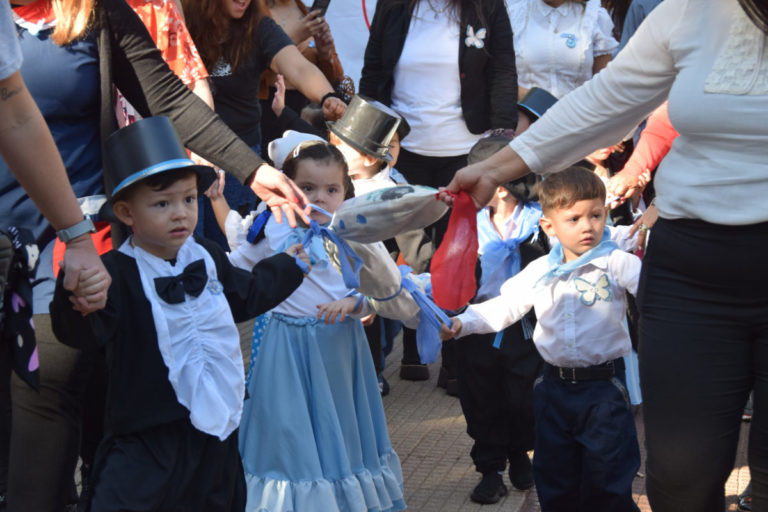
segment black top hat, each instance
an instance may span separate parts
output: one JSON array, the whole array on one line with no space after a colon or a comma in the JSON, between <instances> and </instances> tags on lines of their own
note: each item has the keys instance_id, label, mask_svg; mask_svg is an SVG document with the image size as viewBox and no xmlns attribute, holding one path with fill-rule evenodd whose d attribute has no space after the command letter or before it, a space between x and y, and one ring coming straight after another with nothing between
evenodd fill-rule
<instances>
[{"instance_id":1,"label":"black top hat","mask_svg":"<svg viewBox=\"0 0 768 512\"><path fill-rule=\"evenodd\" d=\"M551 107L559 100L546 90L536 87L532 87L518 103L518 108L521 109L528 114L532 122L539 118Z\"/></svg>"},{"instance_id":2,"label":"black top hat","mask_svg":"<svg viewBox=\"0 0 768 512\"><path fill-rule=\"evenodd\" d=\"M355 95L351 101L342 117L337 121L328 123L329 129L343 141L362 153L369 155L381 160L392 160L389 151L389 144L399 125L401 118L395 111L379 102L361 95Z\"/></svg>"},{"instance_id":3,"label":"black top hat","mask_svg":"<svg viewBox=\"0 0 768 512\"><path fill-rule=\"evenodd\" d=\"M188 168L198 175L198 191L203 192L216 180L216 173L213 167L198 165L189 159L169 119L159 116L140 120L111 134L106 141L104 155L104 170L110 201L128 187L147 177L163 172Z\"/></svg>"}]
</instances>

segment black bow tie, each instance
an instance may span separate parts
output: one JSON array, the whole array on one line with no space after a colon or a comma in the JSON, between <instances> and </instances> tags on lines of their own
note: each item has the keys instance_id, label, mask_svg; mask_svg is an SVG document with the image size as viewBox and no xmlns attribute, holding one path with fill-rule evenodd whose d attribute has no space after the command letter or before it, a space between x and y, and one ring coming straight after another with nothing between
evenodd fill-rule
<instances>
[{"instance_id":1,"label":"black bow tie","mask_svg":"<svg viewBox=\"0 0 768 512\"><path fill-rule=\"evenodd\" d=\"M176 276L155 278L155 285L158 295L166 302L170 304L176 304L184 302L185 298L185 293L195 297L199 296L202 292L207 282L207 274L204 260L200 259L187 265L183 272Z\"/></svg>"}]
</instances>

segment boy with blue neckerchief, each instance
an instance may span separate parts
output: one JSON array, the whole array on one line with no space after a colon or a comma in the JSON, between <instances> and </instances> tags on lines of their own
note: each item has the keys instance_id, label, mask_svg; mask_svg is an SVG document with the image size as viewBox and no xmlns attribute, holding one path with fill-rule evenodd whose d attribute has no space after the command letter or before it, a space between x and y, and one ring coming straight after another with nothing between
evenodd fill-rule
<instances>
[{"instance_id":1,"label":"boy with blue neckerchief","mask_svg":"<svg viewBox=\"0 0 768 512\"><path fill-rule=\"evenodd\" d=\"M549 176L540 184L541 226L546 234L559 240L548 255L540 257L502 285L499 296L468 308L454 319L450 329L444 328L442 336L446 338L484 332L497 332L518 321L533 308L538 320L532 338L545 363L543 374L536 382L534 393L534 410L536 426L533 472L542 511L638 511L632 496L632 482L641 462L633 417L624 381L623 357L629 353L631 345L625 319L625 291L636 294L641 264L636 256L621 251L606 231L605 186L593 173L581 168L571 168Z\"/></svg>"}]
</instances>

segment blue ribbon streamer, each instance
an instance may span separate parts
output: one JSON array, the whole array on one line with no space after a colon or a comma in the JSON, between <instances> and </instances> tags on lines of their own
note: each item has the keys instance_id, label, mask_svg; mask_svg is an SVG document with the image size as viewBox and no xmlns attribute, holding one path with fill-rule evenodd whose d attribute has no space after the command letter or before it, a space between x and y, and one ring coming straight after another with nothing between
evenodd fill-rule
<instances>
[{"instance_id":1,"label":"blue ribbon streamer","mask_svg":"<svg viewBox=\"0 0 768 512\"><path fill-rule=\"evenodd\" d=\"M258 235L262 231L268 220L272 216L272 212L268 209L263 211L255 218L248 231L246 238L249 243L254 244Z\"/></svg>"},{"instance_id":2,"label":"blue ribbon streamer","mask_svg":"<svg viewBox=\"0 0 768 512\"><path fill-rule=\"evenodd\" d=\"M345 285L349 288L357 288L360 284L359 278L360 270L363 264L362 260L352 249L346 242L333 231L326 227L322 226L316 221L312 220L302 242L303 246L308 249L312 238L317 236L327 239L336 245L339 251L339 259L342 275ZM314 204L309 204L308 206L329 217L333 215Z\"/></svg>"},{"instance_id":3,"label":"blue ribbon streamer","mask_svg":"<svg viewBox=\"0 0 768 512\"><path fill-rule=\"evenodd\" d=\"M422 363L429 364L435 361L440 353L442 345L439 334L442 324L451 326L451 319L429 298L420 289L408 276L411 271L410 267L402 264L399 268L401 273L401 287L409 292L420 309L420 321L416 332L418 352Z\"/></svg>"}]
</instances>

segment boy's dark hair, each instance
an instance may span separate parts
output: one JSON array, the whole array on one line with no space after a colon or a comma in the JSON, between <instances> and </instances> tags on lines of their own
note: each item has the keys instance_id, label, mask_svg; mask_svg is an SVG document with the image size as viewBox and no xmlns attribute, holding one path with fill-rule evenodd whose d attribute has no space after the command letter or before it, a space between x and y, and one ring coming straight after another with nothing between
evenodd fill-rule
<instances>
[{"instance_id":1,"label":"boy's dark hair","mask_svg":"<svg viewBox=\"0 0 768 512\"><path fill-rule=\"evenodd\" d=\"M531 173L518 179L501 184L508 192L514 196L517 201L525 203L538 200L540 177L534 173ZM502 135L495 135L483 138L473 145L467 157L467 163L470 165L487 159L505 147L508 146L512 139Z\"/></svg>"},{"instance_id":2,"label":"boy's dark hair","mask_svg":"<svg viewBox=\"0 0 768 512\"><path fill-rule=\"evenodd\" d=\"M197 174L192 168L182 168L161 172L140 180L122 190L114 197L113 201L129 200L133 197L138 189L138 185L144 185L155 191L161 191L167 189L177 182L190 176L194 176L197 182Z\"/></svg>"},{"instance_id":3,"label":"boy's dark hair","mask_svg":"<svg viewBox=\"0 0 768 512\"><path fill-rule=\"evenodd\" d=\"M348 199L354 197L354 190L353 185L348 173L348 166L346 160L341 152L334 146L327 142L313 141L300 143L286 159L283 165L283 171L288 178L295 179L297 168L297 163L302 160L309 159L319 161L327 161L336 163L341 166L343 173L344 195L344 199Z\"/></svg>"},{"instance_id":4,"label":"boy's dark hair","mask_svg":"<svg viewBox=\"0 0 768 512\"><path fill-rule=\"evenodd\" d=\"M579 166L572 166L561 172L550 174L541 183L539 189L539 198L542 210L546 212L557 209L567 208L579 201L597 199L604 201L606 197L606 189L599 177L587 169Z\"/></svg>"}]
</instances>

